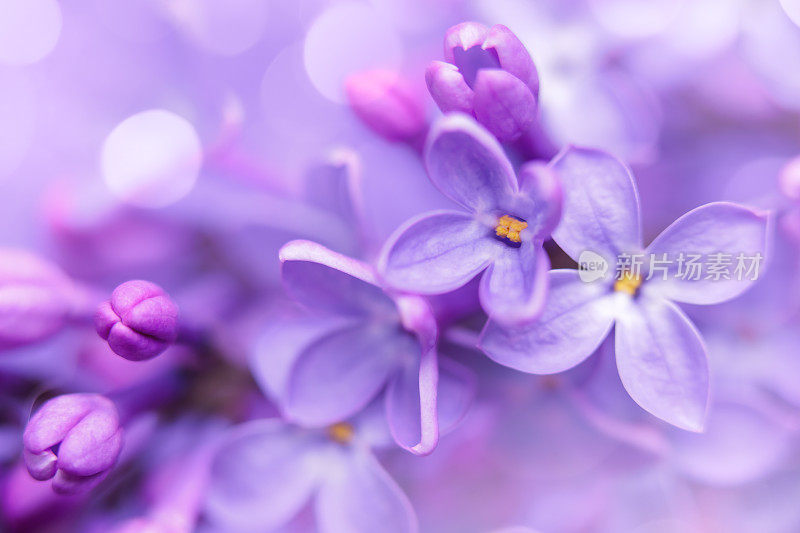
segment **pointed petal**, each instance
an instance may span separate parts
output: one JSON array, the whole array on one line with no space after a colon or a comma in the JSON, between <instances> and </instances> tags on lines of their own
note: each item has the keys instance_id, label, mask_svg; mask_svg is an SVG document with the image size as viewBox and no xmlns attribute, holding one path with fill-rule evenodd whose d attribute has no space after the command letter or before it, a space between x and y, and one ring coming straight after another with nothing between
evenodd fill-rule
<instances>
[{"instance_id":1,"label":"pointed petal","mask_svg":"<svg viewBox=\"0 0 800 533\"><path fill-rule=\"evenodd\" d=\"M425 151L425 162L428 174L433 184L445 195L467 209L478 212L483 212L507 206L510 196L518 190L516 178L511 164L497 140L470 117L460 114L451 114L441 118L433 126L427 140Z\"/></svg>"},{"instance_id":2,"label":"pointed petal","mask_svg":"<svg viewBox=\"0 0 800 533\"><path fill-rule=\"evenodd\" d=\"M528 130L536 117L537 111L537 102L531 90L520 80L508 72L498 69L480 69L477 74L474 86L474 110L476 118L483 125L502 142L510 142L515 140Z\"/></svg>"},{"instance_id":3,"label":"pointed petal","mask_svg":"<svg viewBox=\"0 0 800 533\"><path fill-rule=\"evenodd\" d=\"M425 75L426 83L431 96L443 113L459 112L468 114L472 114L474 94L457 67L451 64L439 61L434 61L427 67Z\"/></svg>"},{"instance_id":4,"label":"pointed petal","mask_svg":"<svg viewBox=\"0 0 800 533\"><path fill-rule=\"evenodd\" d=\"M554 270L549 272L550 291L546 304L538 320L528 325L513 327L504 327L494 321L489 321L481 334L480 347L490 358L503 365L525 372L537 374L550 374L564 371L577 365L593 353L607 335L613 323L614 317L613 295L608 294L607 287L601 284L581 282L576 270Z\"/></svg>"},{"instance_id":5,"label":"pointed petal","mask_svg":"<svg viewBox=\"0 0 800 533\"><path fill-rule=\"evenodd\" d=\"M617 364L623 386L640 406L658 418L683 429L698 432L703 430L708 396L708 366L705 348L699 333L683 312L670 302L659 298L642 296L636 302L630 301L628 307L620 312L617 318L615 338Z\"/></svg>"},{"instance_id":6,"label":"pointed petal","mask_svg":"<svg viewBox=\"0 0 800 533\"><path fill-rule=\"evenodd\" d=\"M545 240L549 237L560 221L563 204L563 187L557 174L549 164L545 164L539 161L532 161L523 165L518 172L520 191L515 200L515 212L527 221L529 230L535 234L537 238Z\"/></svg>"},{"instance_id":7,"label":"pointed petal","mask_svg":"<svg viewBox=\"0 0 800 533\"><path fill-rule=\"evenodd\" d=\"M384 387L391 373L397 369L404 357L419 357L419 345L414 338L400 331L397 325L362 324L337 331L322 337L308 346L298 357L291 369L285 399L285 410L289 418L302 425L318 426L335 423L351 416L367 405Z\"/></svg>"},{"instance_id":8,"label":"pointed petal","mask_svg":"<svg viewBox=\"0 0 800 533\"><path fill-rule=\"evenodd\" d=\"M521 324L533 320L541 313L546 301L548 289L548 272L550 264L547 254L538 243L524 242L519 248L505 247L487 270L480 282L479 292L482 306L492 320L505 325Z\"/></svg>"},{"instance_id":9,"label":"pointed petal","mask_svg":"<svg viewBox=\"0 0 800 533\"><path fill-rule=\"evenodd\" d=\"M440 434L444 434L454 429L466 415L475 398L477 386L477 376L470 368L457 362L450 357L439 356L438 410L438 415Z\"/></svg>"},{"instance_id":10,"label":"pointed petal","mask_svg":"<svg viewBox=\"0 0 800 533\"><path fill-rule=\"evenodd\" d=\"M436 350L433 346L416 361L409 361L400 369L388 385L386 393L386 410L387 418L392 435L398 445L409 451L418 455L426 455L432 452L438 443L439 434L437 398L438 380L438 367Z\"/></svg>"},{"instance_id":11,"label":"pointed petal","mask_svg":"<svg viewBox=\"0 0 800 533\"><path fill-rule=\"evenodd\" d=\"M458 49L465 51L475 46L482 45L489 33L489 28L482 24L475 22L468 21L453 26L446 31L444 42L444 56L446 61L450 63L455 63L455 50Z\"/></svg>"},{"instance_id":12,"label":"pointed petal","mask_svg":"<svg viewBox=\"0 0 800 533\"><path fill-rule=\"evenodd\" d=\"M368 451L357 449L344 455L342 464L328 475L319 488L315 506L318 526L321 533L359 532L406 533L414 533L418 531L417 518L407 497L396 483Z\"/></svg>"},{"instance_id":13,"label":"pointed petal","mask_svg":"<svg viewBox=\"0 0 800 533\"><path fill-rule=\"evenodd\" d=\"M220 529L237 531L272 530L288 522L307 502L318 482L318 472L314 463L314 443L303 431L289 426L277 420L261 420L248 423L234 430L231 436L220 449L211 467L211 477L205 503L205 513Z\"/></svg>"},{"instance_id":14,"label":"pointed petal","mask_svg":"<svg viewBox=\"0 0 800 533\"><path fill-rule=\"evenodd\" d=\"M749 258L761 257L760 273L766 261L769 221L767 213L754 211L743 206L726 202L716 202L701 206L683 215L659 235L647 249L647 259L652 253L659 262L666 252L668 264L665 272L653 272L653 278L646 283L647 291L656 291L666 299L695 304L715 304L734 298L749 288L756 281L745 275L736 276L737 257L742 253L747 268L752 264ZM731 279L706 279L709 275L705 268L700 279L696 280L689 276L679 276L679 254L701 254L704 268L710 263L709 257L718 253L727 254L731 262L727 270Z\"/></svg>"},{"instance_id":15,"label":"pointed petal","mask_svg":"<svg viewBox=\"0 0 800 533\"><path fill-rule=\"evenodd\" d=\"M282 266L282 279L287 292L297 301L313 312L360 317L394 312L394 304L378 285L373 269L362 262L332 251L319 244L310 241L296 240L288 243L281 248L279 255Z\"/></svg>"},{"instance_id":16,"label":"pointed petal","mask_svg":"<svg viewBox=\"0 0 800 533\"><path fill-rule=\"evenodd\" d=\"M494 50L497 55L501 68L512 74L526 84L535 97L538 95L539 81L537 70L529 52L518 38L510 29L503 25L498 24L491 27L482 46L485 50Z\"/></svg>"},{"instance_id":17,"label":"pointed petal","mask_svg":"<svg viewBox=\"0 0 800 533\"><path fill-rule=\"evenodd\" d=\"M409 221L398 229L385 245L378 268L385 282L393 288L421 294L436 294L448 292L465 284L488 266L493 258L504 245L490 236L490 229L470 215L449 211L439 211L425 214Z\"/></svg>"},{"instance_id":18,"label":"pointed petal","mask_svg":"<svg viewBox=\"0 0 800 533\"><path fill-rule=\"evenodd\" d=\"M638 193L630 170L618 159L600 150L569 146L554 159L552 166L561 179L564 192L564 200L561 222L553 233L553 238L569 256L578 261L581 253L587 250L602 255L613 269L621 252L641 252L642 241Z\"/></svg>"}]
</instances>

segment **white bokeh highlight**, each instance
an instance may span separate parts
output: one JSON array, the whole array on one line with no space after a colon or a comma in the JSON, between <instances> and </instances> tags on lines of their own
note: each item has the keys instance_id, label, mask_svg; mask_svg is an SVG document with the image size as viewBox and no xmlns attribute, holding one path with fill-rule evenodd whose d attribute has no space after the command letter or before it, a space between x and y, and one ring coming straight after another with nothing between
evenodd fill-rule
<instances>
[{"instance_id":1,"label":"white bokeh highlight","mask_svg":"<svg viewBox=\"0 0 800 533\"><path fill-rule=\"evenodd\" d=\"M61 10L56 0L0 0L0 64L11 65L15 66L32 64L44 58L55 48L60 35L62 24Z\"/></svg>"},{"instance_id":2,"label":"white bokeh highlight","mask_svg":"<svg viewBox=\"0 0 800 533\"><path fill-rule=\"evenodd\" d=\"M188 194L195 185L202 163L202 146L199 138L191 123L177 114L164 110L155 109L142 112L132 116L120 123L107 137L102 150L102 174L108 189L121 201L136 206L153 208L164 207L176 202Z\"/></svg>"},{"instance_id":3,"label":"white bokeh highlight","mask_svg":"<svg viewBox=\"0 0 800 533\"><path fill-rule=\"evenodd\" d=\"M312 24L306 36L304 48L304 64L309 78L316 89L329 100L343 104L346 100L343 89L344 81L349 75L367 69L382 68L394 70L400 66L403 56L402 43L394 25L384 16L368 4L348 2L334 5L322 13Z\"/></svg>"}]
</instances>

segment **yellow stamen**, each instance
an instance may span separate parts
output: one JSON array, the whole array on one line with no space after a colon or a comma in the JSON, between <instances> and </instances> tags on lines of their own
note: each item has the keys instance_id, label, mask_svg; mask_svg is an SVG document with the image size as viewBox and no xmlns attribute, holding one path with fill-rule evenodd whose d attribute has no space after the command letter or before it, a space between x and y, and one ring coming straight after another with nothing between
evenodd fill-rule
<instances>
[{"instance_id":1,"label":"yellow stamen","mask_svg":"<svg viewBox=\"0 0 800 533\"><path fill-rule=\"evenodd\" d=\"M623 292L632 296L635 295L642 282L641 276L633 273L629 271L625 271L622 275L620 279L616 280L614 286L614 290L618 292Z\"/></svg>"},{"instance_id":2,"label":"yellow stamen","mask_svg":"<svg viewBox=\"0 0 800 533\"><path fill-rule=\"evenodd\" d=\"M339 422L328 427L327 431L330 438L334 441L340 444L347 444L351 442L355 433L352 425L345 422Z\"/></svg>"},{"instance_id":3,"label":"yellow stamen","mask_svg":"<svg viewBox=\"0 0 800 533\"><path fill-rule=\"evenodd\" d=\"M498 221L495 230L497 236L505 238L516 243L520 243L521 241L520 233L528 226L527 222L515 218L509 215L503 215Z\"/></svg>"}]
</instances>

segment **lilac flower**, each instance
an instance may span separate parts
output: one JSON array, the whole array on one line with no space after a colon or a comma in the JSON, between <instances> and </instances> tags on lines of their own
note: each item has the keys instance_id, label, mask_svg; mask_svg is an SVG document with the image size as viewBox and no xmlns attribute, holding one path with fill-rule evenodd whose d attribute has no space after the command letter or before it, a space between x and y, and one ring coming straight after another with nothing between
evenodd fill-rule
<instances>
[{"instance_id":1,"label":"lilac flower","mask_svg":"<svg viewBox=\"0 0 800 533\"><path fill-rule=\"evenodd\" d=\"M57 493L70 493L85 491L102 481L116 462L122 448L122 432L116 407L108 398L94 394L70 394L57 397L49 401L31 418L23 434L24 459L30 475L40 481L53 479L52 487Z\"/></svg>"},{"instance_id":2,"label":"lilac flower","mask_svg":"<svg viewBox=\"0 0 800 533\"><path fill-rule=\"evenodd\" d=\"M15 249L5 248L0 250L0 350L31 344L45 339L57 333L68 321L75 305L76 290L71 281L58 267L28 252Z\"/></svg>"},{"instance_id":3,"label":"lilac flower","mask_svg":"<svg viewBox=\"0 0 800 533\"><path fill-rule=\"evenodd\" d=\"M450 413L452 403L464 404L463 397L470 397L471 383L455 362L449 362L440 370L436 345L438 332L436 322L426 301L416 296L394 296L380 289L373 270L366 264L331 251L318 244L307 241L292 241L281 249L283 283L290 295L314 314L299 325L284 325L285 331L274 333L266 359L256 361L256 375L277 398L288 418L297 424L313 427L329 425L355 415L383 391L386 415L393 437L400 446L416 454L429 454L438 443L441 413ZM440 396L440 389L448 393Z\"/></svg>"},{"instance_id":4,"label":"lilac flower","mask_svg":"<svg viewBox=\"0 0 800 533\"><path fill-rule=\"evenodd\" d=\"M476 22L465 22L452 27L446 33L444 46L445 62L435 61L426 70L426 80L430 92L440 109L446 113L457 111L472 115L502 142L513 141L526 132L536 119L539 82L536 68L528 52L516 36L504 25L496 25L490 28Z\"/></svg>"},{"instance_id":5,"label":"lilac flower","mask_svg":"<svg viewBox=\"0 0 800 533\"><path fill-rule=\"evenodd\" d=\"M528 373L545 374L560 372L573 367L593 353L615 325L616 360L623 385L634 400L648 412L678 427L699 432L704 423L708 391L708 372L705 346L695 327L673 301L695 304L715 304L736 297L752 284L750 278L709 279L704 272L697 281L680 273L682 254L698 254L705 258L717 253L765 257L769 216L735 204L721 202L704 205L684 215L657 237L643 255L666 260L659 275L645 264L639 273L626 267L616 276L608 276L590 283L581 281L578 270L555 270L550 272L551 295L538 322L522 327L505 327L493 320L486 325L479 345L495 361ZM629 170L618 160L600 151L569 147L552 164L565 185L564 218L552 236L574 260L584 261L582 254L589 253L606 265L618 265L618 259L642 252L638 193Z\"/></svg>"},{"instance_id":6,"label":"lilac flower","mask_svg":"<svg viewBox=\"0 0 800 533\"><path fill-rule=\"evenodd\" d=\"M95 325L98 335L107 341L111 349L120 356L130 360L138 361L150 359L158 355L168 348L178 337L178 307L160 287L150 282L139 280L131 280L120 285L113 291L111 299L100 305L95 316Z\"/></svg>"},{"instance_id":7,"label":"lilac flower","mask_svg":"<svg viewBox=\"0 0 800 533\"><path fill-rule=\"evenodd\" d=\"M421 96L415 90L412 84L398 73L385 70L371 70L352 75L346 80L345 89L350 106L358 117L377 134L391 141L414 142L424 135L427 124L424 103Z\"/></svg>"},{"instance_id":8,"label":"lilac flower","mask_svg":"<svg viewBox=\"0 0 800 533\"><path fill-rule=\"evenodd\" d=\"M357 423L341 422L324 429L314 430L302 429L274 419L252 421L235 429L212 465L211 482L206 501L205 511L212 523L226 530L249 531L271 530L287 524L313 496L318 530L324 533L347 531L375 531L405 533L418 531L416 516L407 497L381 466L370 451L375 435Z\"/></svg>"},{"instance_id":9,"label":"lilac flower","mask_svg":"<svg viewBox=\"0 0 800 533\"><path fill-rule=\"evenodd\" d=\"M468 117L456 114L445 117L435 124L429 136L425 153L425 161L430 179L443 193L467 211L438 211L424 214L409 221L397 231L385 246L378 268L387 285L397 289L422 294L440 294L456 289L484 271L479 288L481 304L491 317L505 323L523 322L534 318L541 310L547 294L547 272L551 263L541 245L559 221L561 201L561 187L550 168L538 163L529 163L515 176L512 166L495 139Z\"/></svg>"}]
</instances>

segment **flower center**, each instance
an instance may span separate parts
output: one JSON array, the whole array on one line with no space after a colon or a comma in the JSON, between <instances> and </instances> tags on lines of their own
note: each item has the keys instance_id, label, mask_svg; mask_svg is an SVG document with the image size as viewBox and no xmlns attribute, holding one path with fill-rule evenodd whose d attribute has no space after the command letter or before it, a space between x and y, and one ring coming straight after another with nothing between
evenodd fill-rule
<instances>
[{"instance_id":1,"label":"flower center","mask_svg":"<svg viewBox=\"0 0 800 533\"><path fill-rule=\"evenodd\" d=\"M642 279L640 275L634 274L629 271L625 271L618 280L617 279L614 285L614 290L618 292L623 292L632 296L635 295L642 283Z\"/></svg>"},{"instance_id":2,"label":"flower center","mask_svg":"<svg viewBox=\"0 0 800 533\"><path fill-rule=\"evenodd\" d=\"M328 427L327 432L330 439L340 444L349 444L352 440L355 432L353 427L351 424L344 422L339 422Z\"/></svg>"},{"instance_id":3,"label":"flower center","mask_svg":"<svg viewBox=\"0 0 800 533\"><path fill-rule=\"evenodd\" d=\"M509 215L504 215L498 219L495 229L495 232L497 236L514 243L520 243L521 241L520 233L528 226L527 222L521 220Z\"/></svg>"}]
</instances>

